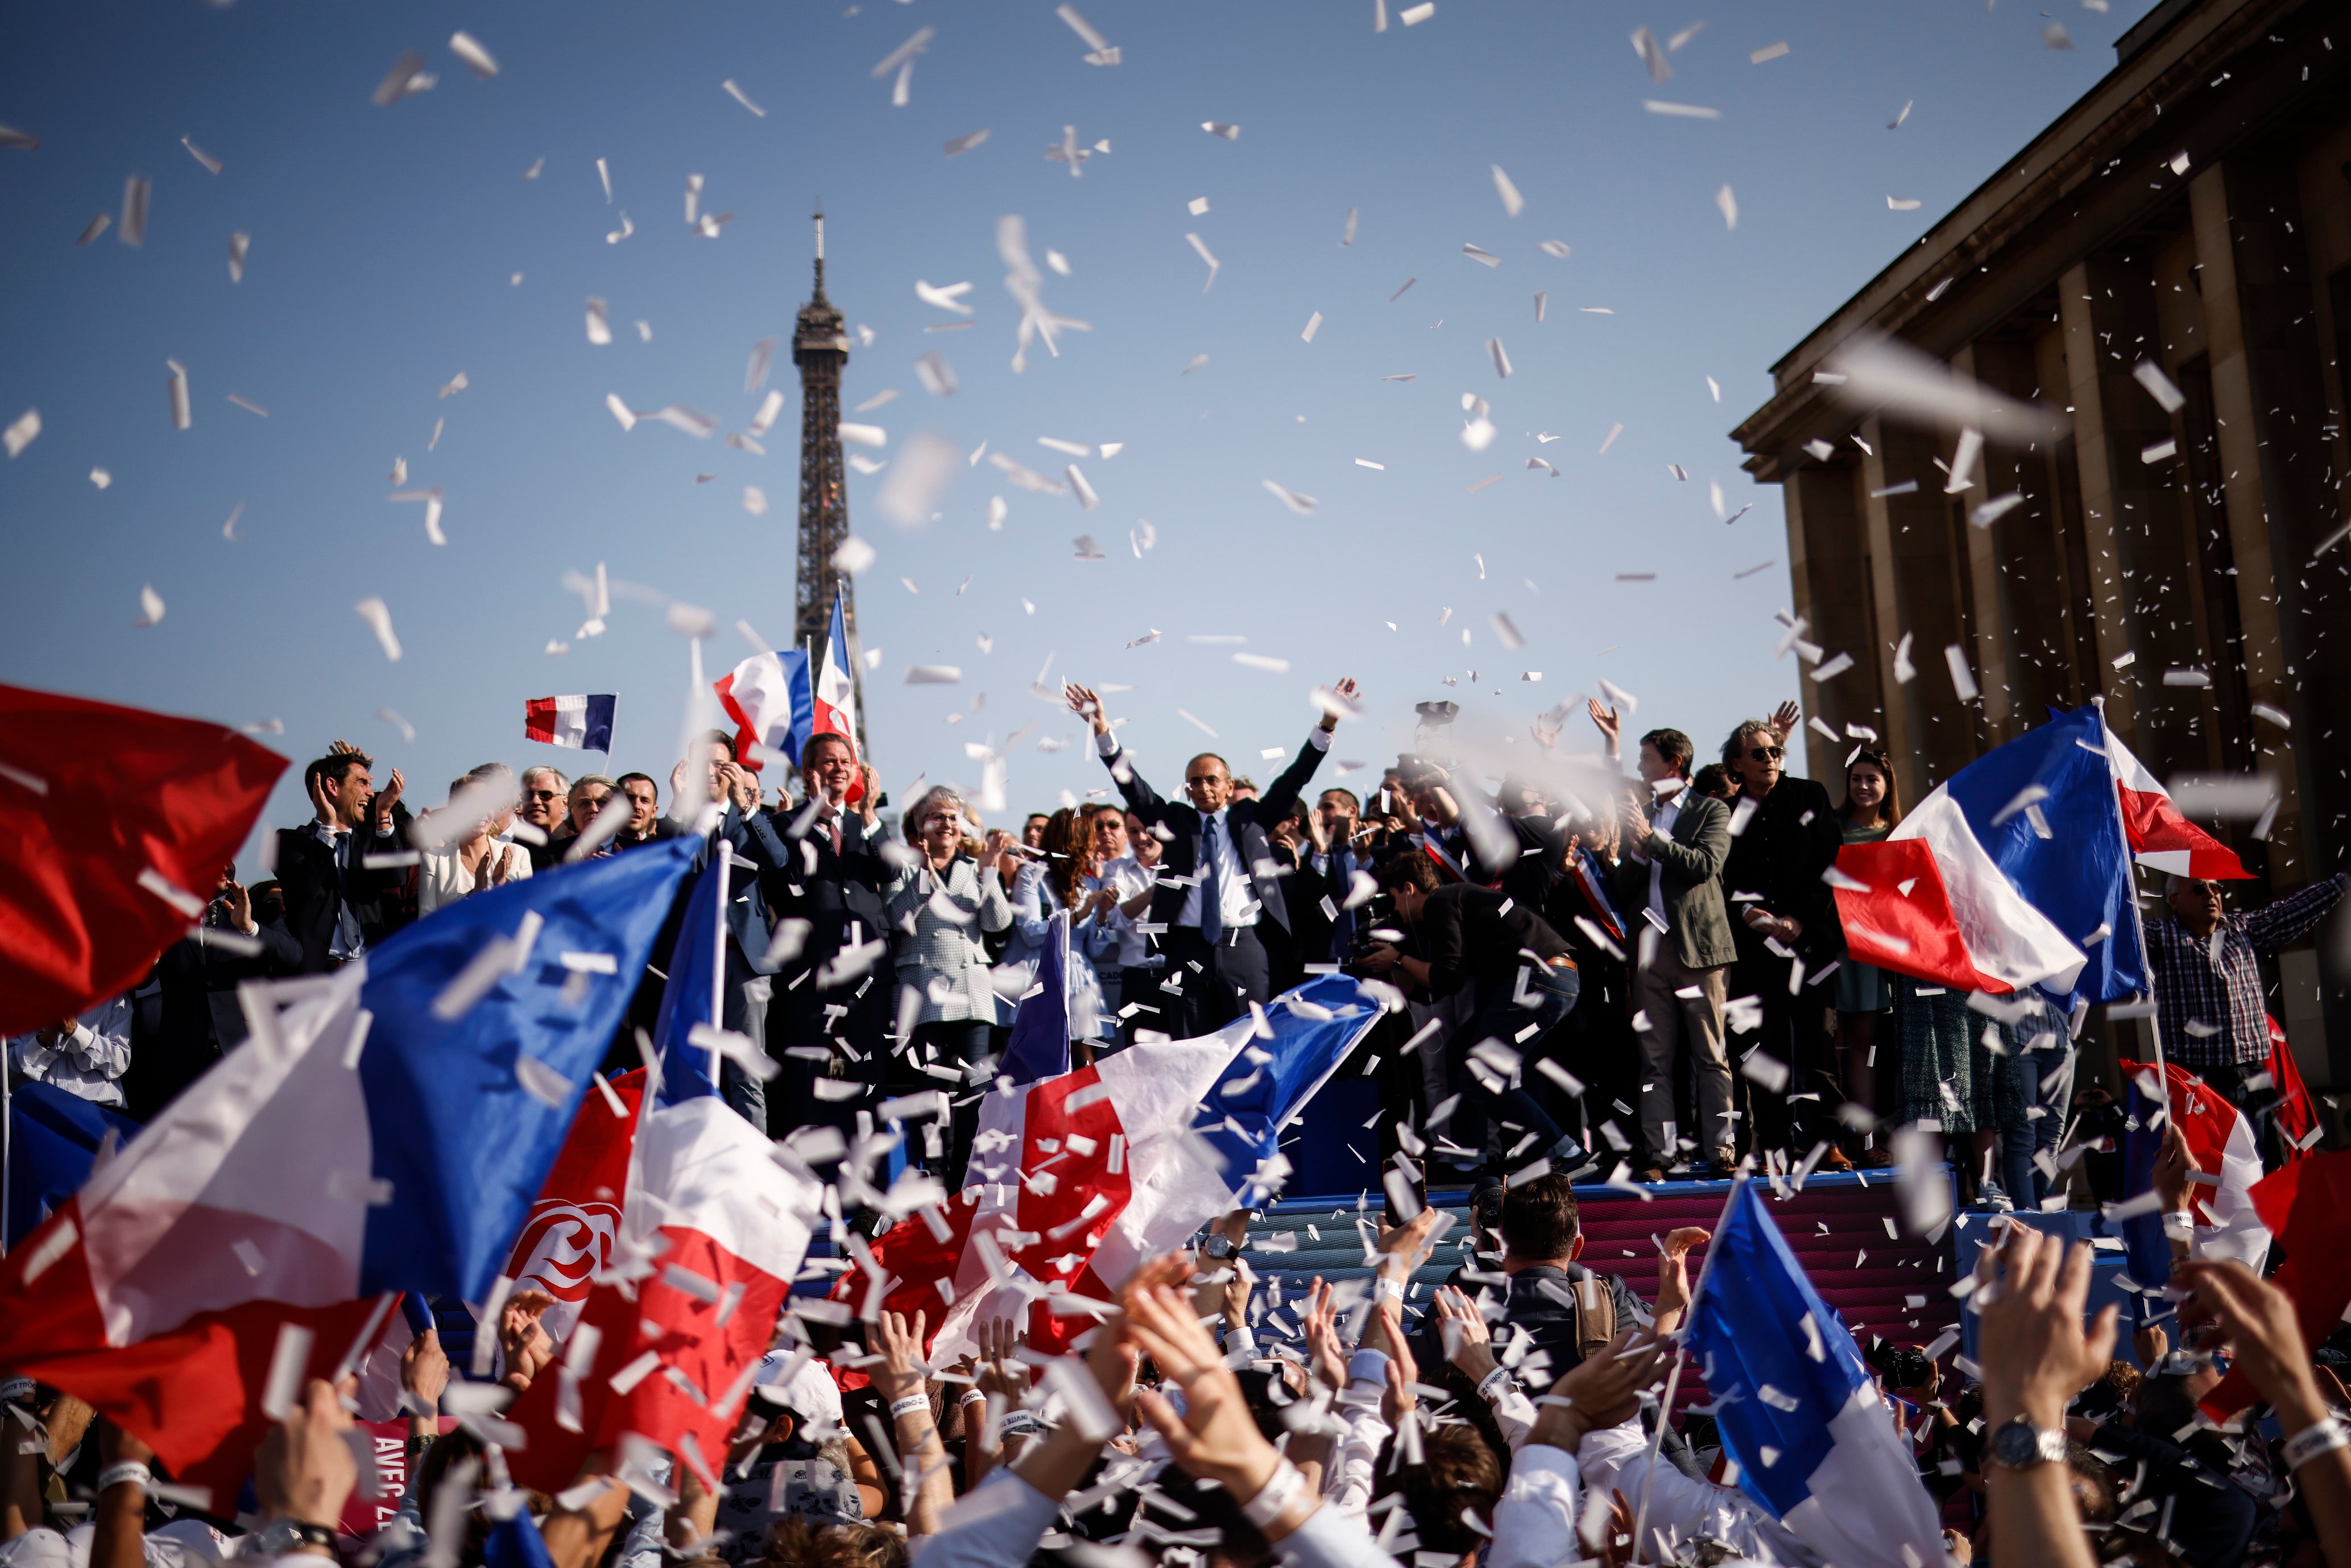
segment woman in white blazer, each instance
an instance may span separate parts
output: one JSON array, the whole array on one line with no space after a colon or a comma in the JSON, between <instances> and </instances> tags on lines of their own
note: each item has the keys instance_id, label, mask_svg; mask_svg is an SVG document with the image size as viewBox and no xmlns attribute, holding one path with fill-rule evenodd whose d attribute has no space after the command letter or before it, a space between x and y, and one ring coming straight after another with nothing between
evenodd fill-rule
<instances>
[{"instance_id":1,"label":"woman in white blazer","mask_svg":"<svg viewBox=\"0 0 2351 1568\"><path fill-rule=\"evenodd\" d=\"M886 1077L893 1094L936 1088L956 1096L968 1090L963 1068L985 1056L999 1009L982 933L1003 931L1013 919L1001 879L982 867L982 856L991 864L1011 839L1000 830L987 833L985 847L971 841L980 825L960 795L942 785L927 790L904 815L903 828L916 857L898 871L886 889L888 913L895 931L898 1027L904 1049L893 1054ZM959 1113L951 1153L927 1145L938 1138L933 1121L925 1153L934 1164L944 1156L950 1187L959 1179L970 1134Z\"/></svg>"},{"instance_id":2,"label":"woman in white blazer","mask_svg":"<svg viewBox=\"0 0 2351 1568\"><path fill-rule=\"evenodd\" d=\"M470 894L534 874L528 849L497 837L514 823L515 809L511 802L496 813L475 822L464 835L439 847L424 849L419 861L418 909L420 917ZM514 776L501 764L486 764L451 784L452 803L466 788L501 778L511 788Z\"/></svg>"}]
</instances>

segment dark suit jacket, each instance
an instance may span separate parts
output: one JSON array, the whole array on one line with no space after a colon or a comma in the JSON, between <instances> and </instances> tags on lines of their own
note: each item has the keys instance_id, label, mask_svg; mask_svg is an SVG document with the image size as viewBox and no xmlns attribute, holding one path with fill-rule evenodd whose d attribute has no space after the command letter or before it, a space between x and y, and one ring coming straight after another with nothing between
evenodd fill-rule
<instances>
[{"instance_id":1,"label":"dark suit jacket","mask_svg":"<svg viewBox=\"0 0 2351 1568\"><path fill-rule=\"evenodd\" d=\"M849 944L851 922L857 922L859 940L867 943L891 936L884 891L892 878L892 868L879 852L880 834L869 837L862 818L852 811L842 815L841 849L834 850L830 833L812 823L802 839L792 834L793 817L761 811L744 823L747 857L762 861L761 890L768 913L776 921L795 917L811 922L802 956L783 967L788 975L824 965Z\"/></svg>"},{"instance_id":2,"label":"dark suit jacket","mask_svg":"<svg viewBox=\"0 0 2351 1568\"><path fill-rule=\"evenodd\" d=\"M1711 968L1733 963L1738 956L1721 880L1731 846L1729 809L1719 800L1685 787L1670 837L1651 833L1638 850L1662 869L1661 894L1677 958L1688 968ZM1635 941L1646 921L1640 912L1647 906L1651 866L1627 854L1617 867L1614 890L1621 911L1633 925L1628 937Z\"/></svg>"},{"instance_id":3,"label":"dark suit jacket","mask_svg":"<svg viewBox=\"0 0 2351 1568\"><path fill-rule=\"evenodd\" d=\"M1267 873L1267 867L1280 864L1268 838L1268 828L1288 816L1326 750L1308 740L1292 764L1256 800L1232 800L1226 809L1227 830L1261 907L1260 916L1280 927L1285 944L1292 929L1280 878ZM1149 827L1164 827L1169 833L1150 911L1152 922L1174 925L1191 887L1168 884L1170 877L1192 878L1200 867L1201 813L1186 800L1167 800L1143 779L1122 747L1104 759L1130 810Z\"/></svg>"},{"instance_id":4,"label":"dark suit jacket","mask_svg":"<svg viewBox=\"0 0 2351 1568\"><path fill-rule=\"evenodd\" d=\"M1770 956L1761 938L1744 923L1743 911L1758 904L1771 915L1795 917L1805 927L1796 949L1814 967L1837 954L1842 943L1832 891L1821 876L1834 862L1842 842L1841 825L1823 786L1810 779L1783 776L1731 843L1720 878L1740 959L1751 962ZM1740 900L1741 892L1760 895L1756 900Z\"/></svg>"},{"instance_id":5,"label":"dark suit jacket","mask_svg":"<svg viewBox=\"0 0 2351 1568\"><path fill-rule=\"evenodd\" d=\"M258 922L256 936L263 949L257 956L231 952L218 943L186 936L165 950L158 963L159 1005L151 1017L143 1008L135 1015L132 1059L122 1079L129 1115L143 1123L151 1120L226 1052L243 1042L249 1034L235 988L244 980L298 973L303 957L300 946L280 921Z\"/></svg>"},{"instance_id":6,"label":"dark suit jacket","mask_svg":"<svg viewBox=\"0 0 2351 1568\"><path fill-rule=\"evenodd\" d=\"M407 866L371 870L363 865L366 855L392 853L406 849L410 815L402 802L394 806L392 831L376 834L371 815L368 826L352 831L344 863L339 866L336 852L317 836L314 822L278 831L276 872L284 897L286 928L300 946L302 974L325 972L341 904L350 902L367 946L373 947L402 923L389 895L398 891L407 876Z\"/></svg>"}]
</instances>

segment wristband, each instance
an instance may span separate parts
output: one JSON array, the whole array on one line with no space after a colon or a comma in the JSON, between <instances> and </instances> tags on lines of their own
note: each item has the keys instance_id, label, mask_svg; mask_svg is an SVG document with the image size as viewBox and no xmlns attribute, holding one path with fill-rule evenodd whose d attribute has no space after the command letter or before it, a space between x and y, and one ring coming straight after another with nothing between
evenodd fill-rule
<instances>
[{"instance_id":1,"label":"wristband","mask_svg":"<svg viewBox=\"0 0 2351 1568\"><path fill-rule=\"evenodd\" d=\"M2351 1446L2351 1429L2339 1416L2328 1416L2286 1439L2283 1448L2284 1459L2289 1471L2296 1471L2312 1459Z\"/></svg>"},{"instance_id":2,"label":"wristband","mask_svg":"<svg viewBox=\"0 0 2351 1568\"><path fill-rule=\"evenodd\" d=\"M1007 1411L998 1426L999 1437L1016 1436L1032 1436L1044 1430L1044 1424L1033 1412L1023 1409Z\"/></svg>"},{"instance_id":3,"label":"wristband","mask_svg":"<svg viewBox=\"0 0 2351 1568\"><path fill-rule=\"evenodd\" d=\"M1241 1506L1245 1517L1261 1531L1271 1527L1304 1487L1304 1476L1295 1466L1285 1458L1279 1461L1275 1471L1257 1494Z\"/></svg>"},{"instance_id":4,"label":"wristband","mask_svg":"<svg viewBox=\"0 0 2351 1568\"><path fill-rule=\"evenodd\" d=\"M152 1477L149 1468L141 1462L127 1460L119 1462L103 1469L97 1479L96 1490L101 1493L113 1487L127 1481L136 1484L143 1490L152 1490Z\"/></svg>"},{"instance_id":5,"label":"wristband","mask_svg":"<svg viewBox=\"0 0 2351 1568\"><path fill-rule=\"evenodd\" d=\"M959 1397L958 1402L959 1406L967 1406L985 1402L988 1396L986 1391L975 1387L966 1390Z\"/></svg>"},{"instance_id":6,"label":"wristband","mask_svg":"<svg viewBox=\"0 0 2351 1568\"><path fill-rule=\"evenodd\" d=\"M1480 1397L1490 1403L1499 1396L1502 1390L1512 1382L1512 1375L1508 1367L1498 1365L1480 1380L1477 1387L1477 1392Z\"/></svg>"},{"instance_id":7,"label":"wristband","mask_svg":"<svg viewBox=\"0 0 2351 1568\"><path fill-rule=\"evenodd\" d=\"M930 1413L930 1401L927 1395L918 1394L906 1396L893 1401L888 1407L890 1416L894 1420L900 1416L919 1412L926 1415Z\"/></svg>"},{"instance_id":8,"label":"wristband","mask_svg":"<svg viewBox=\"0 0 2351 1568\"><path fill-rule=\"evenodd\" d=\"M0 1400L12 1402L30 1399L37 1392L37 1385L33 1378L17 1376L0 1383Z\"/></svg>"},{"instance_id":9,"label":"wristband","mask_svg":"<svg viewBox=\"0 0 2351 1568\"><path fill-rule=\"evenodd\" d=\"M1375 1298L1390 1299L1401 1303L1405 1298L1405 1287L1402 1282L1383 1274L1374 1279L1374 1289Z\"/></svg>"}]
</instances>

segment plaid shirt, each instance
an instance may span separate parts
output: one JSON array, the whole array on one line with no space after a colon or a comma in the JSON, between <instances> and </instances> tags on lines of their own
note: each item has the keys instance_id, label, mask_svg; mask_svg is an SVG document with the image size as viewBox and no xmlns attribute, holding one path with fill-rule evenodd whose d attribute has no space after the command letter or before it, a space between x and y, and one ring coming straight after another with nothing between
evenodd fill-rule
<instances>
[{"instance_id":1,"label":"plaid shirt","mask_svg":"<svg viewBox=\"0 0 2351 1568\"><path fill-rule=\"evenodd\" d=\"M2255 911L2223 915L2210 939L2199 939L2173 918L2143 923L2158 1008L2157 1023L2168 1060L2190 1070L2266 1061L2271 1051L2257 953L2283 946L2304 935L2344 896L2348 877L2342 873Z\"/></svg>"}]
</instances>

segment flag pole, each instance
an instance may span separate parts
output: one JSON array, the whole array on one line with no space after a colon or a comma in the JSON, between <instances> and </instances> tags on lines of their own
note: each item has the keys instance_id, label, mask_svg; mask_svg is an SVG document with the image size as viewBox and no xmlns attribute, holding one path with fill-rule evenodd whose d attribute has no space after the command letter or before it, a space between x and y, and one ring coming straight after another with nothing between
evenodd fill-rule
<instances>
[{"instance_id":1,"label":"flag pole","mask_svg":"<svg viewBox=\"0 0 2351 1568\"><path fill-rule=\"evenodd\" d=\"M727 937L726 913L728 908L733 850L722 832L714 833L714 846L716 855L716 907L714 913L714 946L710 1022L714 1034L724 1027L724 998ZM709 1074L715 1092L721 1088L720 1052L715 1043L710 1049Z\"/></svg>"},{"instance_id":2,"label":"flag pole","mask_svg":"<svg viewBox=\"0 0 2351 1568\"><path fill-rule=\"evenodd\" d=\"M0 1060L0 1257L5 1257L8 1249L8 1220L12 1212L13 1143L13 1093L5 1061Z\"/></svg>"},{"instance_id":3,"label":"flag pole","mask_svg":"<svg viewBox=\"0 0 2351 1568\"><path fill-rule=\"evenodd\" d=\"M2137 994L2138 1000L2153 999L2142 918L2139 912L2136 877L2137 862L2131 849L2127 826L2121 809L2119 782L2116 779L2111 733L2105 712L2105 696L2100 695L2091 698L2096 711L2101 735L2101 753L2109 767L2109 793L2122 845L2126 884L2129 892L2128 911L2142 972L2142 988ZM2166 1095L2163 1109L2168 1119L2168 1080L2159 1019L2150 1015L2148 1028L2159 1082ZM2109 933L2108 942L2118 939L2120 931Z\"/></svg>"},{"instance_id":4,"label":"flag pole","mask_svg":"<svg viewBox=\"0 0 2351 1568\"><path fill-rule=\"evenodd\" d=\"M1671 1411L1687 1354L1682 1343L1706 1289L1717 1252L1711 1242L1721 1234L1734 1203L1749 1179L1746 1170L1752 1156L1741 1161L1709 1240L1708 1249L1698 1283L1694 1286L1680 1327L1676 1333L1674 1360L1660 1405L1656 1432L1652 1433L1633 1536L1636 1555L1646 1525L1654 1475L1665 1434L1670 1423Z\"/></svg>"}]
</instances>

